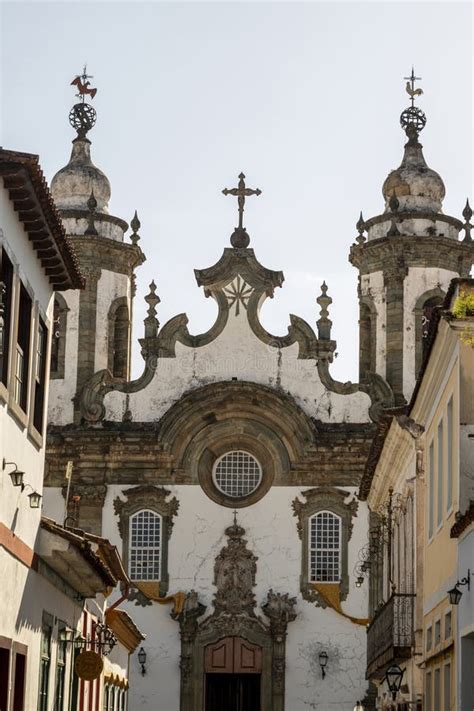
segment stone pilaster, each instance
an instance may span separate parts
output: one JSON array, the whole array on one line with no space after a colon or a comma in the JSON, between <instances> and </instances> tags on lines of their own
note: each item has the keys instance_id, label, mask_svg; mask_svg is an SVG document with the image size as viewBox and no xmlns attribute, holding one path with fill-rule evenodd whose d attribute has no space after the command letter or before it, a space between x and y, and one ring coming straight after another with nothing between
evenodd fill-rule
<instances>
[{"instance_id":1,"label":"stone pilaster","mask_svg":"<svg viewBox=\"0 0 474 711\"><path fill-rule=\"evenodd\" d=\"M403 366L404 344L404 280L407 273L407 268L402 260L398 260L384 269L384 282L386 290L386 379L394 392L396 405L404 404L405 400L403 393Z\"/></svg>"},{"instance_id":2,"label":"stone pilaster","mask_svg":"<svg viewBox=\"0 0 474 711\"><path fill-rule=\"evenodd\" d=\"M91 265L85 265L81 264L82 271L86 278L86 284L85 289L80 292L79 305L77 370L76 393L79 394L85 384L94 373L95 367L96 326L97 316L97 287L101 272L100 268L95 267ZM77 402L75 405L75 418L78 417L79 410Z\"/></svg>"}]
</instances>

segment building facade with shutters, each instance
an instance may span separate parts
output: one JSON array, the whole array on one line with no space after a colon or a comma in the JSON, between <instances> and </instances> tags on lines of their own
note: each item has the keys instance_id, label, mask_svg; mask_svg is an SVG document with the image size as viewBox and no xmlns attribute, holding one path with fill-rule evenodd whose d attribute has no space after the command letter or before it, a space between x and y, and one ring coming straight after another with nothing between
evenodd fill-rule
<instances>
[{"instance_id":1,"label":"building facade with shutters","mask_svg":"<svg viewBox=\"0 0 474 711\"><path fill-rule=\"evenodd\" d=\"M214 265L194 271L198 287L218 304L217 320L205 334L190 334L184 313L159 326L155 283L150 284L141 347L144 364L140 378L129 380L130 327L134 271L144 260L135 217L130 237L124 237L128 225L108 212L110 181L92 162L88 123L80 123L69 163L55 175L51 187L67 233L75 247L88 284L82 293L65 292L56 304L55 374L50 399L45 507L54 518L65 506L64 473L67 461L73 461L74 472L68 505L77 527L109 539L120 549L131 581L123 606L147 633L145 676L136 656L132 662L130 708L192 711L245 708L254 711L302 711L307 708L351 710L358 699L374 709L373 687L369 688L365 655L369 601L372 610L391 595L392 579L369 591L359 566L372 530L367 495L358 495L374 439L387 410L403 406L411 396L422 360L424 336L434 307L443 298L453 277L468 275L474 253L458 219L442 214L443 181L425 162L419 140L419 114L403 112L407 138L402 165L385 180L383 213L358 224L359 235L349 255L360 274L360 383L340 383L330 375L336 344L331 335L328 287L322 284L315 327L292 315L286 336L274 336L265 329L259 317L262 304L283 286L284 273L267 269L257 258L242 220ZM414 609L415 558L400 554L399 591ZM402 537L413 537L416 524L415 503L409 486L399 493L411 499L396 545L402 550ZM228 191L237 197L240 209L251 192L240 174L238 186Z\"/></svg>"}]
</instances>

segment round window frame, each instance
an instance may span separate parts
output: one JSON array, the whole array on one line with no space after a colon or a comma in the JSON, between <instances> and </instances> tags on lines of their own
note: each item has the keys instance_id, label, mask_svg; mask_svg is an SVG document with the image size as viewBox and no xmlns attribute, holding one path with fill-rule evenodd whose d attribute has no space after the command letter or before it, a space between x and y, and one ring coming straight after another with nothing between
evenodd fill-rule
<instances>
[{"instance_id":1,"label":"round window frame","mask_svg":"<svg viewBox=\"0 0 474 711\"><path fill-rule=\"evenodd\" d=\"M240 448L233 448L220 455L215 460L212 467L212 482L216 490L223 496L232 501L241 501L253 496L259 489L264 479L264 473L262 465L258 458L251 452L246 449ZM230 455L244 453L253 460L258 465L259 473L259 480L256 486L249 492L241 496L233 496L221 488L216 479L216 472L217 468L224 458Z\"/></svg>"},{"instance_id":2,"label":"round window frame","mask_svg":"<svg viewBox=\"0 0 474 711\"><path fill-rule=\"evenodd\" d=\"M214 424L211 431L207 431L198 452L189 451L189 455L194 462L197 478L204 492L211 500L220 505L228 508L237 509L247 507L257 502L265 496L273 484L280 469L288 469L280 465L284 455L270 438L264 443L251 433L240 430L239 436L235 436L235 429L241 429L240 422L233 422L232 432L228 432L228 427ZM259 462L262 472L262 478L259 486L251 494L241 498L231 497L222 493L216 486L213 480L213 470L216 460L227 453L236 450L246 451L250 454ZM242 430L246 429L242 422Z\"/></svg>"}]
</instances>

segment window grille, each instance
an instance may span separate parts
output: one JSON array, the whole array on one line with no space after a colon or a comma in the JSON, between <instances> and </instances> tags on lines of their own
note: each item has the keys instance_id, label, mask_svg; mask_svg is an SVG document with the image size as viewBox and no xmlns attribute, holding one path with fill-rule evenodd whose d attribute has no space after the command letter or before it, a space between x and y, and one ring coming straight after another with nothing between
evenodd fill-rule
<instances>
[{"instance_id":1,"label":"window grille","mask_svg":"<svg viewBox=\"0 0 474 711\"><path fill-rule=\"evenodd\" d=\"M149 510L142 510L131 516L130 521L129 573L131 580L150 581L160 581L162 530L162 520L161 516Z\"/></svg>"},{"instance_id":2,"label":"window grille","mask_svg":"<svg viewBox=\"0 0 474 711\"><path fill-rule=\"evenodd\" d=\"M244 451L238 450L229 452L218 459L214 467L214 472L213 476L216 487L223 493L230 497L237 498L246 496L254 492L258 487L262 480L262 470L260 464L252 455Z\"/></svg>"},{"instance_id":3,"label":"window grille","mask_svg":"<svg viewBox=\"0 0 474 711\"><path fill-rule=\"evenodd\" d=\"M339 582L341 578L341 519L336 515L327 511L322 511L311 517L310 522L309 560L310 582Z\"/></svg>"}]
</instances>

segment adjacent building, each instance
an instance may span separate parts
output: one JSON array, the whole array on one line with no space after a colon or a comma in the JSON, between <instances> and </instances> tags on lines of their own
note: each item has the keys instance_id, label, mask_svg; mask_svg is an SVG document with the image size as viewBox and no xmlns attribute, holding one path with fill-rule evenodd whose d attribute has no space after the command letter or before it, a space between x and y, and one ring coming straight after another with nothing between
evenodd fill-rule
<instances>
[{"instance_id":1,"label":"adjacent building","mask_svg":"<svg viewBox=\"0 0 474 711\"><path fill-rule=\"evenodd\" d=\"M54 309L55 298L65 291L78 294L84 283L75 252L66 236L36 156L0 149L0 395L0 568L2 576L2 590L0 607L0 710L5 711L74 711L102 708L105 674L94 682L79 679L75 671L75 661L80 651L91 647L89 640L97 639L98 629L107 630L106 599L118 582L128 582L117 554L104 555L97 542L87 539L82 531L73 531L61 524L67 523L67 507L57 512L57 523L42 516L43 486L51 345L56 327ZM112 617L108 627L117 629L112 640L116 643L115 677L124 687L128 682L128 655L142 637L130 621L121 625L131 631L125 635ZM121 709L118 703L108 709Z\"/></svg>"}]
</instances>

